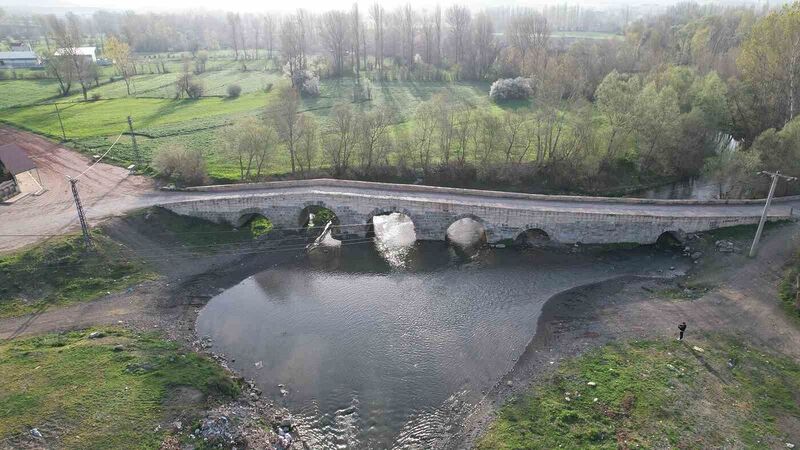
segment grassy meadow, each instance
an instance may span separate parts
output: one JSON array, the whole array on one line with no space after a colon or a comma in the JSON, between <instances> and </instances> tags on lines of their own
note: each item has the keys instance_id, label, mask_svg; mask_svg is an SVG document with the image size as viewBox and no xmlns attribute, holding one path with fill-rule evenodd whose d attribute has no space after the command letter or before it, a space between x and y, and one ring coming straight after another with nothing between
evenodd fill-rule
<instances>
[{"instance_id":1,"label":"grassy meadow","mask_svg":"<svg viewBox=\"0 0 800 450\"><path fill-rule=\"evenodd\" d=\"M28 435L34 427L42 434L48 448L106 449L111 448L159 448L170 427L169 421L179 418L185 421L196 415L207 402L235 397L241 389L215 362L203 356L182 350L176 343L164 340L155 334L144 334L118 329L76 331L64 334L49 334L33 338L20 338L0 343L0 426L0 448L30 448ZM93 338L88 337L94 331L101 333Z\"/></svg>"},{"instance_id":2,"label":"grassy meadow","mask_svg":"<svg viewBox=\"0 0 800 450\"><path fill-rule=\"evenodd\" d=\"M210 55L205 72L195 77L206 89L201 99L176 99L174 84L182 63L174 57L166 62L168 73L157 73L155 58L143 58L144 63L136 66L140 74L132 77L130 96L123 80L113 77L113 67L103 67L100 85L89 90L89 96L100 95L97 101L84 101L79 86L75 85L68 97L57 97L57 81L49 79L12 79L0 81L0 121L57 140L61 139L61 130L53 102L57 102L69 145L89 155L103 153L127 126L126 118L129 114L133 119L141 154L147 162L161 146L171 143L179 143L202 151L208 163L209 175L216 181L237 181L239 173L237 165L218 153L217 137L222 128L249 116L265 116L276 97L277 88L289 82L280 72L266 69L264 61L249 62L248 71L244 71L229 55L217 52ZM443 82L384 81L371 83L372 100L353 104L364 111L383 104L395 113L397 123L408 123L420 103L439 93L446 93L452 101L479 108L501 111L488 97L489 83L469 82ZM323 128L334 106L344 103L352 105L353 78L321 80L321 96L302 99L302 110L315 116ZM124 135L109 155L109 159L123 165L134 161L130 137ZM270 174L282 174L290 171L290 161L286 152L279 151L274 154L269 170ZM243 89L239 98L227 98L227 86L238 84Z\"/></svg>"},{"instance_id":3,"label":"grassy meadow","mask_svg":"<svg viewBox=\"0 0 800 450\"><path fill-rule=\"evenodd\" d=\"M569 361L554 374L534 387L530 392L508 403L476 448L493 450L573 448L592 449L648 448L784 448L795 431L800 408L796 400L800 394L800 365L791 359L746 346L734 339L722 336L707 336L690 342L652 341L611 344ZM697 345L704 351L694 350Z\"/></svg>"}]
</instances>

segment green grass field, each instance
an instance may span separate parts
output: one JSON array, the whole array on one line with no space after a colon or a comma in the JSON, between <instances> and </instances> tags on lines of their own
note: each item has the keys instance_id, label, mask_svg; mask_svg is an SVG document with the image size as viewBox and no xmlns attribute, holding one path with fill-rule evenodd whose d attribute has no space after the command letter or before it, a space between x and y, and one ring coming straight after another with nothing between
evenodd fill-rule
<instances>
[{"instance_id":1,"label":"green grass field","mask_svg":"<svg viewBox=\"0 0 800 450\"><path fill-rule=\"evenodd\" d=\"M147 162L164 144L177 143L202 151L208 163L209 174L215 181L237 181L239 174L237 166L219 153L218 136L221 129L245 117L267 113L279 87L289 82L279 72L259 70L241 71L236 62L216 54L207 62L207 71L195 77L205 86L205 97L195 100L175 98L174 83L182 64L174 58L167 63L169 74L146 73L154 68L154 62L140 64L140 74L132 78L130 97L123 81L118 79L90 89L89 95L100 94L101 100L85 102L77 85L69 97L57 99L69 145L87 154L103 153L127 127L126 118L132 116L142 157ZM375 82L371 84L372 100L353 104L352 99L354 79L322 80L320 97L303 98L301 109L315 116L324 128L334 105L351 104L364 111L383 105L392 110L398 123L409 122L419 104L438 94L446 94L452 102L492 111L502 110L488 99L489 84L472 82L427 82L397 81ZM54 80L7 80L0 83L0 121L55 139L61 139L61 129L52 100L58 89ZM108 157L110 161L125 165L135 161L130 137L123 136ZM274 154L268 170L272 174L285 174L291 169L287 152L279 151ZM225 98L228 85L237 84L242 88L242 96L234 99ZM520 106L515 104L506 107L513 108Z\"/></svg>"},{"instance_id":2,"label":"green grass field","mask_svg":"<svg viewBox=\"0 0 800 450\"><path fill-rule=\"evenodd\" d=\"M790 359L745 346L733 339L721 336L710 336L689 341L653 341L608 345L564 364L554 375L538 384L527 394L506 405L479 444L477 449L550 449L557 448L606 449L629 448L720 448L731 446L746 448L783 448L788 436L795 435L800 406L796 400L800 394L800 365ZM692 350L697 344L704 352Z\"/></svg>"},{"instance_id":3,"label":"green grass field","mask_svg":"<svg viewBox=\"0 0 800 450\"><path fill-rule=\"evenodd\" d=\"M23 80L4 80L0 81L0 110L15 106L29 105L44 101L58 96L58 83L54 80L31 80L25 79Z\"/></svg>"},{"instance_id":4,"label":"green grass field","mask_svg":"<svg viewBox=\"0 0 800 450\"><path fill-rule=\"evenodd\" d=\"M115 329L102 329L103 336L93 339L88 337L91 330L4 341L0 347L0 447L18 448L32 428L37 428L44 437L47 447L93 449L124 448L158 449L169 427L164 422L174 417L192 417L209 401L228 399L238 395L239 386L212 360L194 353L183 351L174 343L166 341L153 334L141 334ZM188 390L199 393L199 397L188 400L180 395Z\"/></svg>"}]
</instances>

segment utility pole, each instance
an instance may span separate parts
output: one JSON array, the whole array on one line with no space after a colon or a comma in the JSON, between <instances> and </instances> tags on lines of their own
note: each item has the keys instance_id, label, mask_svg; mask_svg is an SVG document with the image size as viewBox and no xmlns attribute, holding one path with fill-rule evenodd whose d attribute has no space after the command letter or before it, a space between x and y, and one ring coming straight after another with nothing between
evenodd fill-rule
<instances>
[{"instance_id":1,"label":"utility pole","mask_svg":"<svg viewBox=\"0 0 800 450\"><path fill-rule=\"evenodd\" d=\"M138 147L133 128L131 115L126 118L129 125L129 128L134 152L134 156L136 161L137 167L141 168L141 160Z\"/></svg>"},{"instance_id":2,"label":"utility pole","mask_svg":"<svg viewBox=\"0 0 800 450\"><path fill-rule=\"evenodd\" d=\"M59 109L56 102L52 103L54 104L57 115L62 133L63 142L64 141L66 141L65 129L64 128Z\"/></svg>"},{"instance_id":3,"label":"utility pole","mask_svg":"<svg viewBox=\"0 0 800 450\"><path fill-rule=\"evenodd\" d=\"M766 221L769 208L775 192L778 181L781 177L787 181L793 181L798 178L782 175L779 171L773 172L762 171L758 173L772 177L772 182L763 212L757 229L756 234L749 253L749 257L753 257L757 254L757 249L763 230Z\"/></svg>"},{"instance_id":4,"label":"utility pole","mask_svg":"<svg viewBox=\"0 0 800 450\"><path fill-rule=\"evenodd\" d=\"M91 249L93 245L88 225L86 220L81 201L80 200L76 184L78 180L68 177L73 195L77 211L83 234L85 246L87 249Z\"/></svg>"}]
</instances>

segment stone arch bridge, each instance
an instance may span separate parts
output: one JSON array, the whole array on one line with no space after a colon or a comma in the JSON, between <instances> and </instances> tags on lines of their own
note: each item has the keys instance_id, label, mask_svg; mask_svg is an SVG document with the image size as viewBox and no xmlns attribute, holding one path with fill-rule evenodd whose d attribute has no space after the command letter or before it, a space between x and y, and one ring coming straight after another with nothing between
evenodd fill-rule
<instances>
[{"instance_id":1,"label":"stone arch bridge","mask_svg":"<svg viewBox=\"0 0 800 450\"><path fill-rule=\"evenodd\" d=\"M239 226L255 213L270 218L276 228L298 228L301 214L310 206L322 206L336 213L344 233L365 237L371 231L372 217L396 211L406 214L414 223L419 240L445 240L447 228L454 222L467 216L483 224L489 243L515 239L527 231L544 232L551 240L562 243L606 244L611 243L655 243L663 233L696 232L758 222L763 208L764 200L717 201L665 200L541 195L465 189L321 179L311 180L197 187L165 197L159 205L176 213ZM775 200L770 210L769 220L791 219L795 207L800 206L800 196Z\"/></svg>"}]
</instances>

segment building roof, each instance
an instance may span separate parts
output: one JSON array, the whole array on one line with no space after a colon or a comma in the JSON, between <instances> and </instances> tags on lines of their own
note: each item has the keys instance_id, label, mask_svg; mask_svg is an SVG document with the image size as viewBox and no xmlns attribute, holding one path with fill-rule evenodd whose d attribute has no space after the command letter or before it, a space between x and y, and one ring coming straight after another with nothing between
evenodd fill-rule
<instances>
[{"instance_id":1,"label":"building roof","mask_svg":"<svg viewBox=\"0 0 800 450\"><path fill-rule=\"evenodd\" d=\"M0 162L13 176L36 168L35 164L27 155L26 151L14 143L11 143L0 146Z\"/></svg>"},{"instance_id":2,"label":"building roof","mask_svg":"<svg viewBox=\"0 0 800 450\"><path fill-rule=\"evenodd\" d=\"M29 51L14 51L10 52L0 52L0 59L5 60L20 59L24 59L26 60L31 59L35 60L39 58L38 57L35 52Z\"/></svg>"},{"instance_id":3,"label":"building roof","mask_svg":"<svg viewBox=\"0 0 800 450\"><path fill-rule=\"evenodd\" d=\"M95 56L96 52L96 47L78 47L74 49L74 55L91 56ZM67 53L65 48L59 48L54 53L57 57Z\"/></svg>"}]
</instances>

